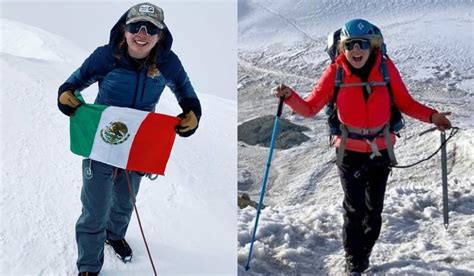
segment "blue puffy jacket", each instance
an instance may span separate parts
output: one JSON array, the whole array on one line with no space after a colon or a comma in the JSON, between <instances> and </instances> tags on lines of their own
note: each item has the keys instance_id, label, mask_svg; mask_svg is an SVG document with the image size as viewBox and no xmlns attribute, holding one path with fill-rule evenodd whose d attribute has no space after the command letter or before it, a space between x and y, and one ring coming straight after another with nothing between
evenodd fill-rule
<instances>
[{"instance_id":1,"label":"blue puffy jacket","mask_svg":"<svg viewBox=\"0 0 474 276\"><path fill-rule=\"evenodd\" d=\"M98 81L99 90L95 103L112 106L127 107L147 111L153 111L166 85L170 88L176 97L184 113L193 110L197 117L201 118L201 109L199 101L188 77L177 55L171 49L173 38L168 29L163 30L163 36L157 44L158 52L156 59L156 66L159 72L157 76L151 77L147 75L149 65L138 67L131 57L126 53L119 58L117 56L117 46L123 36L121 30L125 24L126 12L114 26L111 31L109 44L96 49L84 62L66 81L59 89L58 97L63 92L68 90L75 91L80 91ZM62 106L58 101L59 107L62 111L69 106Z\"/></svg>"}]
</instances>

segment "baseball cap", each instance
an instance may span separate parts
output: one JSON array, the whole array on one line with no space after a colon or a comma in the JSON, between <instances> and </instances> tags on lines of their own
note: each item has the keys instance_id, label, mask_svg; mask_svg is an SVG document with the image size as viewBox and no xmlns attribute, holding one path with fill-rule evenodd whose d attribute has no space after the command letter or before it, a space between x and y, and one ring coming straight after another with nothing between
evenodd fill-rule
<instances>
[{"instance_id":1,"label":"baseball cap","mask_svg":"<svg viewBox=\"0 0 474 276\"><path fill-rule=\"evenodd\" d=\"M146 21L150 22L156 26L161 29L165 29L164 18L164 14L162 9L157 6L147 2L141 3L134 6L129 9L126 19L126 24L128 24L140 21Z\"/></svg>"}]
</instances>

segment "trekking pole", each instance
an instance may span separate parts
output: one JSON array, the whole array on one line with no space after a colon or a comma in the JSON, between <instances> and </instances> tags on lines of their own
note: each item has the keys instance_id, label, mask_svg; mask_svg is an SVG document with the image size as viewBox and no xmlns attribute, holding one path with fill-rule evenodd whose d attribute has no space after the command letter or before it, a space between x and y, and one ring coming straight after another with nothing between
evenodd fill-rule
<instances>
[{"instance_id":1,"label":"trekking pole","mask_svg":"<svg viewBox=\"0 0 474 276\"><path fill-rule=\"evenodd\" d=\"M447 161L446 140L446 136L445 131L441 131L441 142L442 146L441 153L441 158L442 180L443 202L443 217L445 229L447 229L449 225L449 218L448 213L449 209L448 204L448 198L447 167Z\"/></svg>"},{"instance_id":2,"label":"trekking pole","mask_svg":"<svg viewBox=\"0 0 474 276\"><path fill-rule=\"evenodd\" d=\"M279 129L280 119L283 107L284 97L281 97L279 103L277 112L274 123L270 145L268 158L265 171L260 194L259 203L258 203L256 216L250 248L248 257L247 262L245 268L246 272L250 268L249 264L252 256L254 242L255 242L257 227L262 205L263 207L263 201L265 193L267 181L269 173L275 142L279 133Z\"/></svg>"},{"instance_id":3,"label":"trekking pole","mask_svg":"<svg viewBox=\"0 0 474 276\"><path fill-rule=\"evenodd\" d=\"M131 198L135 211L136 216L138 221L141 233L147 252L153 271L155 276L157 276L157 274L155 266L153 260L143 229L138 211L136 204L136 198L133 191L129 175L127 170L125 170L126 179L128 184L128 187Z\"/></svg>"}]
</instances>

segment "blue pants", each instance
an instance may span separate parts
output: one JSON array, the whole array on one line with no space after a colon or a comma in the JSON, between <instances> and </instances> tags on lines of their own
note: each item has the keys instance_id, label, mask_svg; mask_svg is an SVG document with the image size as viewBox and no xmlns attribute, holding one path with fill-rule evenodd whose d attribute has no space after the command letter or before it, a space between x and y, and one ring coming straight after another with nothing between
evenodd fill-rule
<instances>
[{"instance_id":1,"label":"blue pants","mask_svg":"<svg viewBox=\"0 0 474 276\"><path fill-rule=\"evenodd\" d=\"M88 159L84 159L82 164L83 174L83 185L81 193L82 212L76 224L76 238L78 249L78 255L77 266L80 272L99 272L102 268L104 257L104 243L106 239L119 240L124 238L128 227L133 209L133 205L129 191L125 171L106 164ZM128 171L128 173L134 194L138 192L141 176L135 172Z\"/></svg>"}]
</instances>

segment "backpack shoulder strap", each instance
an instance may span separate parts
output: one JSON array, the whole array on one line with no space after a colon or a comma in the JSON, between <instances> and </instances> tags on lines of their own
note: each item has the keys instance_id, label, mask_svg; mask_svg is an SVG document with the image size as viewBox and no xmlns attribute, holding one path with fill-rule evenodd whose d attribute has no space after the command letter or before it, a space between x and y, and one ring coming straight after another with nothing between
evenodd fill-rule
<instances>
[{"instance_id":1,"label":"backpack shoulder strap","mask_svg":"<svg viewBox=\"0 0 474 276\"><path fill-rule=\"evenodd\" d=\"M394 103L393 92L391 87L390 80L390 75L389 75L387 66L386 61L388 58L389 57L385 54L382 56L382 60L380 65L380 69L382 73L384 81L385 82L389 92L391 104L392 106Z\"/></svg>"},{"instance_id":2,"label":"backpack shoulder strap","mask_svg":"<svg viewBox=\"0 0 474 276\"><path fill-rule=\"evenodd\" d=\"M329 105L333 106L335 103L337 99L337 96L339 92L343 79L343 69L341 66L337 66L336 69L336 75L335 79L334 86L333 96L331 100L328 104Z\"/></svg>"},{"instance_id":3,"label":"backpack shoulder strap","mask_svg":"<svg viewBox=\"0 0 474 276\"><path fill-rule=\"evenodd\" d=\"M388 56L384 55L383 54L382 59L380 66L380 69L382 73L384 80L388 85L390 82L390 77L388 72L387 63L386 65L386 60L388 60Z\"/></svg>"}]
</instances>

